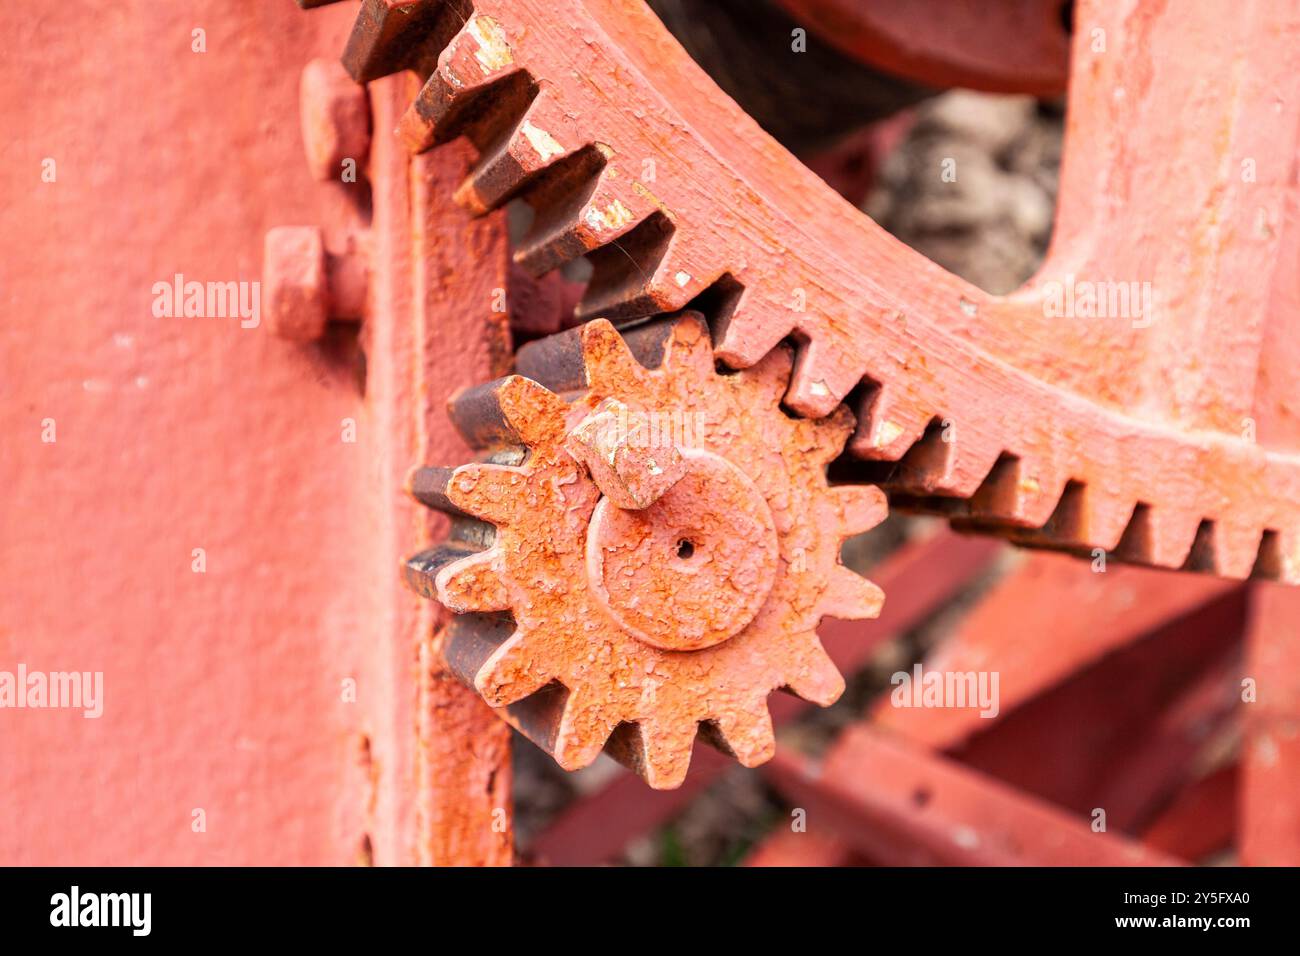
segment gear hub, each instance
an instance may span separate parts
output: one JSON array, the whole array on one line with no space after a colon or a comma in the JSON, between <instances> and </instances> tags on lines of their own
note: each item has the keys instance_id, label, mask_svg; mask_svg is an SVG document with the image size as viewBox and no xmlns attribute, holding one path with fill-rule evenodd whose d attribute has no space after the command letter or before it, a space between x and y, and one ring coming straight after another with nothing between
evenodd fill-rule
<instances>
[{"instance_id":1,"label":"gear hub","mask_svg":"<svg viewBox=\"0 0 1300 956\"><path fill-rule=\"evenodd\" d=\"M605 748L661 789L682 783L697 733L751 767L772 757L775 740L765 698L780 687L824 706L836 700L845 684L815 635L821 617L868 618L878 614L883 598L877 587L839 563L842 540L876 525L886 514L885 496L873 486L829 486L825 471L852 433L854 418L843 406L820 421L791 417L780 408L794 359L785 346L740 373L717 371L708 328L698 313L687 313L640 326L622 335L603 319L521 349L517 374L463 394L453 401L452 418L485 460L453 469L425 468L412 475L414 497L454 515L451 543L408 561L408 581L458 614L445 634L445 654L457 674L568 770L586 766Z\"/></svg>"}]
</instances>

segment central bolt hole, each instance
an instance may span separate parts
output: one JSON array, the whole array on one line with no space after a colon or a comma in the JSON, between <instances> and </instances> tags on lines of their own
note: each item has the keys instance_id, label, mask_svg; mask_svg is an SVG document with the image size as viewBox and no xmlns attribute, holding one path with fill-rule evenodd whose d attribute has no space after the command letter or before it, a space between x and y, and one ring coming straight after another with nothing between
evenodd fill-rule
<instances>
[{"instance_id":1,"label":"central bolt hole","mask_svg":"<svg viewBox=\"0 0 1300 956\"><path fill-rule=\"evenodd\" d=\"M676 549L677 556L683 560L691 558L695 552L695 547L694 543L686 539L682 539L677 542Z\"/></svg>"}]
</instances>

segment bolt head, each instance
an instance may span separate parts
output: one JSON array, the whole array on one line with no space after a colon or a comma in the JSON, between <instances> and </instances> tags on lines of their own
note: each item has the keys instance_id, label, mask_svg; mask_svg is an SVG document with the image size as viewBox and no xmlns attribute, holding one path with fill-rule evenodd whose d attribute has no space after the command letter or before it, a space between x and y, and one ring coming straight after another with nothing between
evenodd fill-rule
<instances>
[{"instance_id":1,"label":"bolt head","mask_svg":"<svg viewBox=\"0 0 1300 956\"><path fill-rule=\"evenodd\" d=\"M566 439L566 448L573 457L585 465L602 493L614 506L622 509L637 510L649 507L677 483L686 474L687 466L667 429L656 429L647 414L630 410L622 403L611 399L604 402L570 431Z\"/></svg>"},{"instance_id":2,"label":"bolt head","mask_svg":"<svg viewBox=\"0 0 1300 956\"><path fill-rule=\"evenodd\" d=\"M355 159L360 172L365 167L371 140L369 104L366 89L354 81L338 61L321 58L311 61L303 70L300 86L300 111L304 146L309 167L314 178L321 182L341 180L343 160Z\"/></svg>"},{"instance_id":3,"label":"bolt head","mask_svg":"<svg viewBox=\"0 0 1300 956\"><path fill-rule=\"evenodd\" d=\"M288 340L304 342L317 340L324 335L328 321L328 288L324 242L320 229L312 227L277 227L268 232L265 239L263 267L263 306L266 320L273 333Z\"/></svg>"}]
</instances>

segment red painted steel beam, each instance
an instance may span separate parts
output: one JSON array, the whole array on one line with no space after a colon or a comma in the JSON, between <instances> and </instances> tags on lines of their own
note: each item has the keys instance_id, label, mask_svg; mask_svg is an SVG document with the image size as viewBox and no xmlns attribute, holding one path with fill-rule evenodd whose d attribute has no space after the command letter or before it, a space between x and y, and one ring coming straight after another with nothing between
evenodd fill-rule
<instances>
[{"instance_id":1,"label":"red painted steel beam","mask_svg":"<svg viewBox=\"0 0 1300 956\"><path fill-rule=\"evenodd\" d=\"M923 662L924 669L943 672L996 671L999 676L1000 716L1004 716L1104 658L1241 587L1235 582L1111 564L1104 573L1094 573L1089 562L1062 555L1036 554L997 583L965 617L954 634L946 638ZM954 748L991 726L976 708L898 708L886 694L873 706L873 719L882 727L894 729L918 743L936 749Z\"/></svg>"},{"instance_id":2,"label":"red painted steel beam","mask_svg":"<svg viewBox=\"0 0 1300 956\"><path fill-rule=\"evenodd\" d=\"M1245 677L1252 681L1255 700L1241 703L1245 730L1240 779L1240 861L1247 865L1300 866L1300 639L1300 590L1261 585L1255 591L1251 609Z\"/></svg>"},{"instance_id":3,"label":"red painted steel beam","mask_svg":"<svg viewBox=\"0 0 1300 956\"><path fill-rule=\"evenodd\" d=\"M1177 866L1180 861L1116 834L1094 832L1084 818L1077 817L984 775L862 724L849 728L821 764L781 751L764 772L795 806L807 809L809 830L822 835L837 833L870 861L889 865Z\"/></svg>"},{"instance_id":4,"label":"red painted steel beam","mask_svg":"<svg viewBox=\"0 0 1300 956\"><path fill-rule=\"evenodd\" d=\"M1200 862L1215 854L1231 849L1236 839L1239 800L1240 772L1237 764L1230 764L1208 774L1193 783L1175 797L1142 833L1142 842L1156 850L1194 862Z\"/></svg>"},{"instance_id":5,"label":"red painted steel beam","mask_svg":"<svg viewBox=\"0 0 1300 956\"><path fill-rule=\"evenodd\" d=\"M1208 753L1229 742L1239 694L1240 644L1245 612L1245 590L1232 591L1203 608L1199 613L1169 622L1163 628L1081 670L1069 680L1003 716L990 727L949 752L954 758L1077 813L1088 813L1099 807L1106 810L1111 829L1132 832L1185 784L1188 775Z\"/></svg>"},{"instance_id":6,"label":"red painted steel beam","mask_svg":"<svg viewBox=\"0 0 1300 956\"><path fill-rule=\"evenodd\" d=\"M451 193L473 162L473 150L462 141L413 159L389 137L385 138L408 163L391 174L410 176L412 311L416 378L405 400L408 412L420 426L417 441L402 464L404 469L437 455L469 455L444 409L455 390L470 385L481 369L500 375L509 361L508 317L494 306L507 283L509 256L504 213L475 220L451 200ZM442 633L433 629L449 616L443 609L418 600L420 623L416 638L420 677L415 769L418 824L417 859L429 865L508 865L513 862L510 732L481 699L452 676L441 654ZM382 120L395 125L410 95L408 74L371 84L391 91ZM424 511L416 520L422 540L407 538L397 545L408 550L446 534L446 521ZM390 486L401 487L406 471Z\"/></svg>"},{"instance_id":7,"label":"red painted steel beam","mask_svg":"<svg viewBox=\"0 0 1300 956\"><path fill-rule=\"evenodd\" d=\"M999 711L995 718L982 717L980 707L897 708L886 693L871 710L876 723L1077 812L1106 807L1113 827L1124 830L1138 822L1182 783L1188 761L1204 744L1205 736L1228 721L1234 703L1234 647L1244 615L1244 586L1233 582L1113 565L1103 573L1092 572L1090 563L1056 555L1034 555L996 584L921 665L929 672L997 674Z\"/></svg>"},{"instance_id":8,"label":"red painted steel beam","mask_svg":"<svg viewBox=\"0 0 1300 956\"><path fill-rule=\"evenodd\" d=\"M894 639L921 623L989 568L1002 546L994 542L941 531L932 537L908 544L871 570L871 577L889 595L879 619L871 622L825 621L819 630L825 649L842 673L849 674L860 668L881 645ZM622 773L603 788L571 805L536 838L526 852L535 859L555 865L582 865L604 861L618 854L632 837L663 824L733 764L708 747L697 747L691 770L681 788L673 791L651 791L637 777ZM789 695L774 695L768 703L775 723L780 724L798 716L809 705Z\"/></svg>"}]
</instances>

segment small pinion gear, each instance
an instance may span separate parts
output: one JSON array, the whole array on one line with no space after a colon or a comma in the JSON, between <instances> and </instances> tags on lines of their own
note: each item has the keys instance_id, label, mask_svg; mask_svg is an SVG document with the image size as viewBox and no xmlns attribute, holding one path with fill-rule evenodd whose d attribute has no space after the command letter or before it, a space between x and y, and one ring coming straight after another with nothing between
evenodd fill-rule
<instances>
[{"instance_id":1,"label":"small pinion gear","mask_svg":"<svg viewBox=\"0 0 1300 956\"><path fill-rule=\"evenodd\" d=\"M821 618L862 619L878 615L884 597L877 587L839 562L843 539L876 526L886 515L885 495L874 486L830 486L825 473L853 430L853 415L843 406L818 421L790 416L780 407L794 359L784 345L742 372L718 372L708 327L696 312L640 325L623 335L603 319L522 348L516 374L462 393L451 404L452 418L484 460L454 468L421 468L410 479L414 497L454 517L451 541L407 561L407 581L457 614L444 636L444 654L455 673L566 769L586 767L604 748L661 790L683 782L697 732L748 767L769 760L776 746L766 696L781 687L824 707L839 698L845 683L815 634Z\"/></svg>"}]
</instances>

